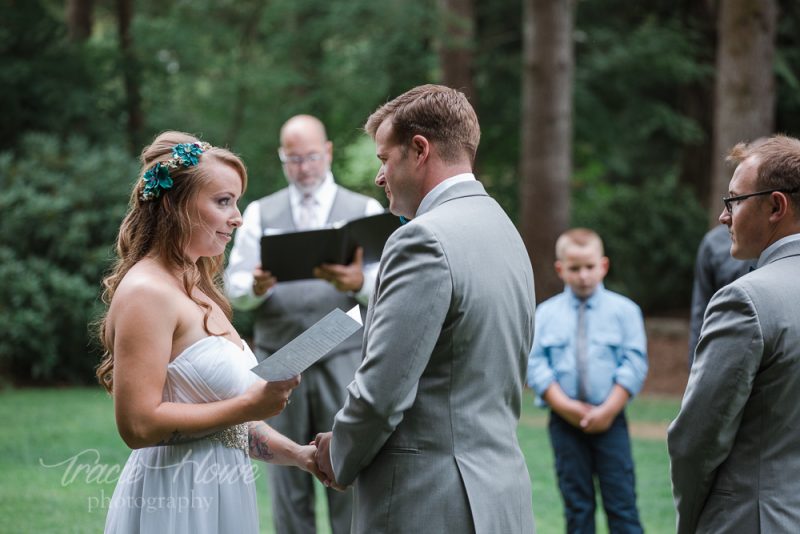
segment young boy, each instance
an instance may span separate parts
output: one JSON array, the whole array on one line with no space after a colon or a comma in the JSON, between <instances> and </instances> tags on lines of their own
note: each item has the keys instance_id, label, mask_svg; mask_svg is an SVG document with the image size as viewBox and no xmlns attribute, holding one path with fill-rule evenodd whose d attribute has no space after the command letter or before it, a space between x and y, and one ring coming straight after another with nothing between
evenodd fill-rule
<instances>
[{"instance_id":1,"label":"young boy","mask_svg":"<svg viewBox=\"0 0 800 534\"><path fill-rule=\"evenodd\" d=\"M554 453L559 487L564 503L568 533L593 533L595 529L595 501L594 476L598 481L610 533L642 532L636 503L634 469L624 409L626 402L641 389L647 372L646 339L641 311L637 305L627 298L605 289L602 282L608 270L609 260L604 256L602 240L593 230L576 228L563 233L557 241L555 269L566 286L564 292L542 303L536 311L534 343L529 359L528 382L537 394L537 403L550 405L549 433Z\"/></svg>"}]
</instances>

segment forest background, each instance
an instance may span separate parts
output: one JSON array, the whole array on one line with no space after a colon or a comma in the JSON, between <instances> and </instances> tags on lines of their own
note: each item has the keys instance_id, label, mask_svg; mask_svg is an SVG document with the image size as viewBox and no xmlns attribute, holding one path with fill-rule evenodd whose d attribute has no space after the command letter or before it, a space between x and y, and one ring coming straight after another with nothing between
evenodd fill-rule
<instances>
[{"instance_id":1,"label":"forest background","mask_svg":"<svg viewBox=\"0 0 800 534\"><path fill-rule=\"evenodd\" d=\"M778 132L800 136L800 2L793 0L491 0L173 0L0 0L0 385L89 383L100 354L90 326L102 309L99 283L111 260L114 240L138 171L137 154L156 133L168 129L184 130L239 153L248 165L250 184L241 206L285 185L277 154L279 125L296 113L312 113L324 121L334 145L333 171L339 183L386 201L372 182L378 166L371 140L360 130L368 114L383 102L420 83L442 83L463 89L478 111L483 133L477 161L477 176L517 223L533 260L539 302L561 289L552 269L554 238L570 225L589 225L601 233L613 265L606 285L638 301L647 315L687 315L696 245L718 216L731 172L723 156L734 143ZM252 325L248 314L236 314L236 326L247 336Z\"/></svg>"}]
</instances>

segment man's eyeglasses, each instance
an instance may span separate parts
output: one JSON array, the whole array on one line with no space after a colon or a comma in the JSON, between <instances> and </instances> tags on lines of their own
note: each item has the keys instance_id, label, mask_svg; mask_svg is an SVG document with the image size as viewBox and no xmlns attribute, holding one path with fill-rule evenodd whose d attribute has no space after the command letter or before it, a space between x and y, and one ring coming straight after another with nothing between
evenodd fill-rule
<instances>
[{"instance_id":1,"label":"man's eyeglasses","mask_svg":"<svg viewBox=\"0 0 800 534\"><path fill-rule=\"evenodd\" d=\"M286 155L283 151L279 151L279 158L282 163L286 165L301 165L304 163L315 163L320 161L326 156L322 153L312 153L304 156L294 155Z\"/></svg>"},{"instance_id":2,"label":"man's eyeglasses","mask_svg":"<svg viewBox=\"0 0 800 534\"><path fill-rule=\"evenodd\" d=\"M766 190L747 194L722 198L727 213L732 214L733 207L733 203L741 201L751 197L764 195L773 193L774 192L780 192L790 194L800 191L798 187L790 189L780 188Z\"/></svg>"}]
</instances>

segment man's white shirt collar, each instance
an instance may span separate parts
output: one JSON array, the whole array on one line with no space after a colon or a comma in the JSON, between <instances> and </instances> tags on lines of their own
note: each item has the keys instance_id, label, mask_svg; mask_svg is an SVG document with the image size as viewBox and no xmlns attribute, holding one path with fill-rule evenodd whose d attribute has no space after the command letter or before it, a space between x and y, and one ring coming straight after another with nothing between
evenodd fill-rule
<instances>
[{"instance_id":1,"label":"man's white shirt collar","mask_svg":"<svg viewBox=\"0 0 800 534\"><path fill-rule=\"evenodd\" d=\"M448 178L441 182L430 191L426 195L421 202L416 212L415 217L419 216L430 210L431 208L447 189L459 183L469 181L474 181L476 179L473 173L462 173Z\"/></svg>"}]
</instances>

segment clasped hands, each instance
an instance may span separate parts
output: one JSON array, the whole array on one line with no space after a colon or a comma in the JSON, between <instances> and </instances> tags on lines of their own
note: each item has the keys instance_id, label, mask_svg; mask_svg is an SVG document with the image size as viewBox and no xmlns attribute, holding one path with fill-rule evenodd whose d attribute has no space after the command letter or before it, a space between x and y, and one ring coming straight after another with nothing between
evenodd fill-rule
<instances>
[{"instance_id":1,"label":"clasped hands","mask_svg":"<svg viewBox=\"0 0 800 534\"><path fill-rule=\"evenodd\" d=\"M577 400L573 400L568 409L561 412L560 415L570 423L584 432L590 434L605 432L612 424L616 415L613 411L608 409L604 405L596 406Z\"/></svg>"},{"instance_id":2,"label":"clasped hands","mask_svg":"<svg viewBox=\"0 0 800 534\"><path fill-rule=\"evenodd\" d=\"M278 460L279 464L296 466L312 474L326 486L341 491L348 489L336 482L331 464L329 446L332 432L317 434L315 440L304 446L291 443L290 460ZM291 392L300 384L301 378L299 375L287 380L267 382L260 380L253 384L244 395L249 412L249 419L254 421L266 419L278 414L288 405Z\"/></svg>"},{"instance_id":3,"label":"clasped hands","mask_svg":"<svg viewBox=\"0 0 800 534\"><path fill-rule=\"evenodd\" d=\"M332 432L327 432L323 433L318 433L314 440L308 444L315 446L315 454L314 459L315 463L314 470L309 470L326 486L341 491L345 491L348 487L340 485L336 482L330 458L330 443L332 436Z\"/></svg>"},{"instance_id":4,"label":"clasped hands","mask_svg":"<svg viewBox=\"0 0 800 534\"><path fill-rule=\"evenodd\" d=\"M629 398L629 392L616 383L613 387L611 392L603 403L596 406L567 396L557 382L553 382L543 393L543 398L555 412L573 426L589 434L595 434L604 432L609 429Z\"/></svg>"}]
</instances>

